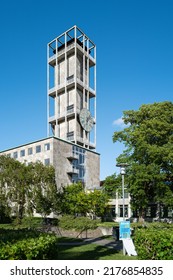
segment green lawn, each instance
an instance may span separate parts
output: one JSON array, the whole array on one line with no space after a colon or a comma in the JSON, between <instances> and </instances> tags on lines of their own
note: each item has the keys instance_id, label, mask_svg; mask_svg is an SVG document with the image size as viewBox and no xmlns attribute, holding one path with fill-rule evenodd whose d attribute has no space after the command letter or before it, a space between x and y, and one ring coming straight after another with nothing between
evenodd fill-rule
<instances>
[{"instance_id":1,"label":"green lawn","mask_svg":"<svg viewBox=\"0 0 173 280\"><path fill-rule=\"evenodd\" d=\"M138 258L125 255L127 256L123 255L121 251L117 251L113 248L109 248L105 246L102 246L94 244L84 244L81 241L81 245L73 245L73 243L70 245L59 245L58 248L58 256L57 256L59 260L134 260Z\"/></svg>"}]
</instances>

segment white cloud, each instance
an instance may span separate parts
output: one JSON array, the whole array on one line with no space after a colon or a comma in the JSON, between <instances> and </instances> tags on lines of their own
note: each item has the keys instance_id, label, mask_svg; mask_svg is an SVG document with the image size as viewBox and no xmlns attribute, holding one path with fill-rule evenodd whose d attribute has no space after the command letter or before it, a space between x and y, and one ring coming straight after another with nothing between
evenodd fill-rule
<instances>
[{"instance_id":1,"label":"white cloud","mask_svg":"<svg viewBox=\"0 0 173 280\"><path fill-rule=\"evenodd\" d=\"M119 118L113 121L113 125L115 125L121 127L121 128L126 126L122 118L123 117Z\"/></svg>"}]
</instances>

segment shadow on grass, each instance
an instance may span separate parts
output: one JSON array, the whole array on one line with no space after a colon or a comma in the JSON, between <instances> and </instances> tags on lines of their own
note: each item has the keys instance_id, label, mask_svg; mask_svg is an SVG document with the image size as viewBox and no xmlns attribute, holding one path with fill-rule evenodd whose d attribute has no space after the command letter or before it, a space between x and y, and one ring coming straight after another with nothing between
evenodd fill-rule
<instances>
[{"instance_id":1,"label":"shadow on grass","mask_svg":"<svg viewBox=\"0 0 173 280\"><path fill-rule=\"evenodd\" d=\"M102 245L96 243L100 241L100 238L97 238L92 240L81 242L76 243L71 243L71 244L66 241L69 239L64 239L64 245L63 243L58 244L57 253L57 259L62 260L122 260L126 260L130 259L131 260L136 259L136 257L124 256L123 255L121 249L121 243L110 242L106 245ZM110 246L112 247L107 247ZM62 242L62 238L61 241Z\"/></svg>"}]
</instances>

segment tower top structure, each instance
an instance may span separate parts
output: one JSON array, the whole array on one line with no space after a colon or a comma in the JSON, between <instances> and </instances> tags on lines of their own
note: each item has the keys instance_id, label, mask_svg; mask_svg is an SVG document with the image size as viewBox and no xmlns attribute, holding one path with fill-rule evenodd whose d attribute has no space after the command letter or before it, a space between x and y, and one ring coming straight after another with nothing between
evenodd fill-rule
<instances>
[{"instance_id":1,"label":"tower top structure","mask_svg":"<svg viewBox=\"0 0 173 280\"><path fill-rule=\"evenodd\" d=\"M85 148L92 149L96 149L96 46L76 25L71 28L48 43L47 54L47 97L47 112L48 124L47 133L49 137L52 134L57 137L77 144Z\"/></svg>"}]
</instances>

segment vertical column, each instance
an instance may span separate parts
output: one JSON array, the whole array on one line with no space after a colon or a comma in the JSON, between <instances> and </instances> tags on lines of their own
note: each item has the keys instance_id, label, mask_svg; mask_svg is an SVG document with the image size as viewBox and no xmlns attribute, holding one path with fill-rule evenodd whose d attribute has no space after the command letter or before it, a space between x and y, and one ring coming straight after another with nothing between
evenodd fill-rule
<instances>
[{"instance_id":1,"label":"vertical column","mask_svg":"<svg viewBox=\"0 0 173 280\"><path fill-rule=\"evenodd\" d=\"M49 43L47 46L47 136L48 138L50 134L50 130L49 117Z\"/></svg>"},{"instance_id":2,"label":"vertical column","mask_svg":"<svg viewBox=\"0 0 173 280\"><path fill-rule=\"evenodd\" d=\"M54 81L56 93L54 101L54 105L55 119L55 136L58 137L58 108L59 110L58 105L58 44L57 39L56 37L56 42L55 46L56 52L55 51L56 57L55 67L54 76L55 74L54 79Z\"/></svg>"},{"instance_id":3,"label":"vertical column","mask_svg":"<svg viewBox=\"0 0 173 280\"><path fill-rule=\"evenodd\" d=\"M95 92L94 103L94 116L95 120L94 133L94 144L96 148L96 123L97 125L96 118L96 45L94 48L94 57L95 61L94 70L94 88Z\"/></svg>"},{"instance_id":4,"label":"vertical column","mask_svg":"<svg viewBox=\"0 0 173 280\"><path fill-rule=\"evenodd\" d=\"M74 107L76 108L75 111L75 130L74 132L76 131L76 133L74 133L74 137L75 145L77 142L77 44L76 46L77 42L77 28L75 25L74 30L74 43L75 55L74 53L75 57L74 70L74 76L75 90L74 88L75 94L75 102Z\"/></svg>"},{"instance_id":5,"label":"vertical column","mask_svg":"<svg viewBox=\"0 0 173 280\"><path fill-rule=\"evenodd\" d=\"M65 107L65 133L64 131L65 135L65 139L67 139L67 132L69 132L68 129L67 111L67 97L68 99L67 92L67 34L65 31L64 37L65 35L64 39L65 37L65 54L64 69L65 72L64 75L65 82L64 80L65 88L65 105L64 103Z\"/></svg>"}]
</instances>

